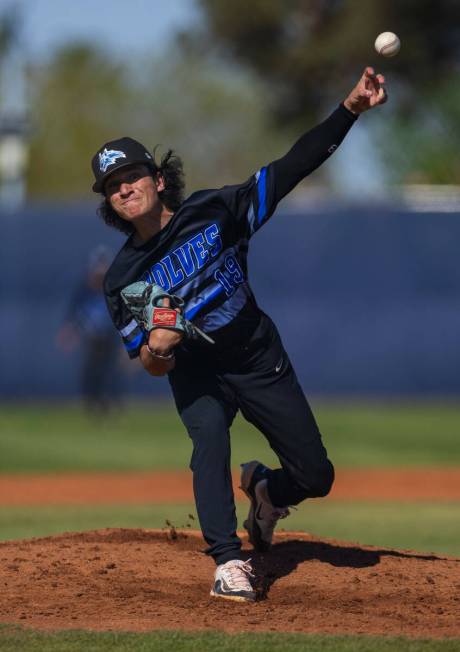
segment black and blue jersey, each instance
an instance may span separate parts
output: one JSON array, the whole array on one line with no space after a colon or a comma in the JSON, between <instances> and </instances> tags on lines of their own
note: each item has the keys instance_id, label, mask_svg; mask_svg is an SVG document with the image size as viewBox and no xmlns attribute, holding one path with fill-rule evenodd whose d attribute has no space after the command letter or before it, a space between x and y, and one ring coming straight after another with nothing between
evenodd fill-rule
<instances>
[{"instance_id":1,"label":"black and blue jersey","mask_svg":"<svg viewBox=\"0 0 460 652\"><path fill-rule=\"evenodd\" d=\"M215 339L217 347L248 323L256 323L261 315L248 281L247 264L248 243L253 234L264 225L274 212L279 201L306 176L328 158L340 144L355 120L354 116L341 104L325 121L302 136L285 156L263 167L244 183L211 190L205 190L194 193L184 202L165 227L145 243L137 243L133 235L129 237L113 262L105 277L104 290L111 317L123 340L130 357L137 357L146 337L122 301L119 291L133 282L143 280L158 284L167 291L185 299L184 313L186 317Z\"/></svg>"}]
</instances>

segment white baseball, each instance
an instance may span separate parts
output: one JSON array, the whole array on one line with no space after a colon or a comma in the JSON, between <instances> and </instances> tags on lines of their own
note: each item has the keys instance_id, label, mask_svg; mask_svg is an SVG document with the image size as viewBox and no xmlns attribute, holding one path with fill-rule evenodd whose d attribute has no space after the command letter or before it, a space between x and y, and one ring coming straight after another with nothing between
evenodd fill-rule
<instances>
[{"instance_id":1,"label":"white baseball","mask_svg":"<svg viewBox=\"0 0 460 652\"><path fill-rule=\"evenodd\" d=\"M375 48L378 53L386 57L392 57L396 55L399 51L401 45L400 40L396 34L392 32L384 32L379 34L375 42Z\"/></svg>"}]
</instances>

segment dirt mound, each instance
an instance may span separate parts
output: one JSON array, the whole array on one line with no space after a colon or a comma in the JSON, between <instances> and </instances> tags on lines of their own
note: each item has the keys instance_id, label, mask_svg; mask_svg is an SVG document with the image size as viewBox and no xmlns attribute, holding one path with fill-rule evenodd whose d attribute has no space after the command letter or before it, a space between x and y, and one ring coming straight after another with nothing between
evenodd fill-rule
<instances>
[{"instance_id":1,"label":"dirt mound","mask_svg":"<svg viewBox=\"0 0 460 652\"><path fill-rule=\"evenodd\" d=\"M245 544L245 555L251 556L257 573L258 603L249 605L213 599L209 596L214 562L201 553L206 546L198 533L171 530L166 531L140 530L104 530L0 544L0 623L16 623L42 629L77 629L145 631L155 629L217 629L229 632L252 631L283 631L386 634L419 637L460 637L460 559L349 544L298 533L281 533L269 554L255 555Z\"/></svg>"}]
</instances>

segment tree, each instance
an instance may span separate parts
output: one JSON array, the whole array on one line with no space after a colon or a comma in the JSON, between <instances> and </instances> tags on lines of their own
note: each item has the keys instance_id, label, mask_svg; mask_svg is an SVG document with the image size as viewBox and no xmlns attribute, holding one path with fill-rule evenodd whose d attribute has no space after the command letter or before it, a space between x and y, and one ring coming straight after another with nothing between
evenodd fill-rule
<instances>
[{"instance_id":1,"label":"tree","mask_svg":"<svg viewBox=\"0 0 460 652\"><path fill-rule=\"evenodd\" d=\"M415 179L437 183L458 181L458 165L451 165L453 154L455 158L454 143L459 141L460 124L458 113L458 71L460 63L460 3L456 0L405 0L401 3L381 0L254 0L250 4L244 0L199 0L205 19L202 26L194 34L183 37L184 47L190 50L211 46L225 59L253 72L259 81L265 84L272 120L279 125L304 125L322 116L326 107L346 93L365 65L370 64L386 74L390 82L390 103L385 109L385 125L380 128L380 143L392 165L388 167L400 181ZM394 31L402 38L401 55L388 60L378 56L372 47L376 36L383 31Z\"/></svg>"},{"instance_id":2,"label":"tree","mask_svg":"<svg viewBox=\"0 0 460 652\"><path fill-rule=\"evenodd\" d=\"M152 148L160 144L159 153L171 147L184 157L188 191L201 187L241 181L269 158L284 152L279 135L270 130L265 110L259 99L256 83L249 83L247 75L230 71L208 59L193 55L184 59L181 55L138 60L136 68L112 62L114 57L87 44L74 44L57 51L48 64L31 71L34 108L28 184L29 195L59 197L89 194L92 183L90 158L103 142L128 134Z\"/></svg>"},{"instance_id":3,"label":"tree","mask_svg":"<svg viewBox=\"0 0 460 652\"><path fill-rule=\"evenodd\" d=\"M151 67L152 84L147 99L150 134L164 147L173 147L184 159L188 190L231 183L241 182L267 161L284 153L290 140L283 137L282 131L273 129L263 101L259 83L249 74L233 69L210 57L190 53L185 57L180 55L166 62L153 61Z\"/></svg>"},{"instance_id":4,"label":"tree","mask_svg":"<svg viewBox=\"0 0 460 652\"><path fill-rule=\"evenodd\" d=\"M133 93L128 82L125 69L102 52L86 44L72 44L56 52L50 63L31 70L32 102L33 108L30 149L30 163L28 171L28 194L58 197L83 194L91 184L90 158L100 144L119 135L126 116L129 112Z\"/></svg>"},{"instance_id":5,"label":"tree","mask_svg":"<svg viewBox=\"0 0 460 652\"><path fill-rule=\"evenodd\" d=\"M356 77L365 63L374 63L391 71L392 76L401 79L411 92L431 93L442 78L452 76L460 58L460 39L458 27L460 20L460 4L455 0L406 0L400 3L383 0L288 0L254 0L250 4L243 0L199 0L205 15L206 42L215 44L225 56L230 57L256 72L259 78L271 87L273 112L281 120L291 120L312 112L339 89L345 90ZM395 31L402 39L402 55L388 62L380 58L373 49L373 43L378 33L387 30ZM203 43L203 33L198 38Z\"/></svg>"}]
</instances>

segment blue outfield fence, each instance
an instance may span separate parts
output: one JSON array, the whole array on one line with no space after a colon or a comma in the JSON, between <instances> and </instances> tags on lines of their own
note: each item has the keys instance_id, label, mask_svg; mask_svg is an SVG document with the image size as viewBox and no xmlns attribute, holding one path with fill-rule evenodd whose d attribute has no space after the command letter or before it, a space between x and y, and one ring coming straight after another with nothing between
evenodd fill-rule
<instances>
[{"instance_id":1,"label":"blue outfield fence","mask_svg":"<svg viewBox=\"0 0 460 652\"><path fill-rule=\"evenodd\" d=\"M267 225L255 235L250 245L249 276L259 304L276 321L305 391L326 394L392 395L417 394L443 395L460 393L460 218L454 213L414 213L361 206L313 211L310 207L293 212L281 207ZM73 397L79 393L80 350L66 356L57 348L55 338L64 318L69 295L81 277L91 251L99 244L106 244L115 255L125 237L102 224L91 204L29 207L18 214L0 214L2 277L0 292L2 329L0 393L3 398ZM140 369L138 361L122 365L125 392L156 395L168 392L167 380L151 378Z\"/></svg>"}]
</instances>

